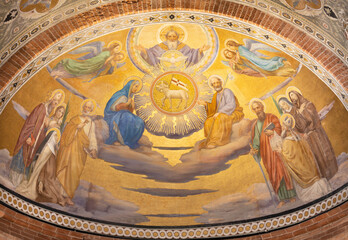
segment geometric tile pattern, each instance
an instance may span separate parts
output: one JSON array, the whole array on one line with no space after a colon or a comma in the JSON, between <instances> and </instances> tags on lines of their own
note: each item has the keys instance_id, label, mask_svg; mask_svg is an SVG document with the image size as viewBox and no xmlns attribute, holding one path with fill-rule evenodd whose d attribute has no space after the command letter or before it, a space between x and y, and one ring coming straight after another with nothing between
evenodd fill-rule
<instances>
[{"instance_id":1,"label":"geometric tile pattern","mask_svg":"<svg viewBox=\"0 0 348 240\"><path fill-rule=\"evenodd\" d=\"M91 219L86 219L71 215L62 214L26 201L4 189L0 189L0 201L24 214L29 215L35 218L58 226L89 233L119 237L131 238L154 239L188 239L203 238L207 239L212 238L224 238L238 236L245 236L253 234L258 234L290 226L302 222L336 207L348 200L348 183L340 190L329 197L316 203L290 213L284 214L280 214L274 217L266 217L259 220L252 220L241 223L228 223L216 225L210 225L178 227L168 227L162 228L158 227L138 226L133 226L95 221Z\"/></svg>"}]
</instances>

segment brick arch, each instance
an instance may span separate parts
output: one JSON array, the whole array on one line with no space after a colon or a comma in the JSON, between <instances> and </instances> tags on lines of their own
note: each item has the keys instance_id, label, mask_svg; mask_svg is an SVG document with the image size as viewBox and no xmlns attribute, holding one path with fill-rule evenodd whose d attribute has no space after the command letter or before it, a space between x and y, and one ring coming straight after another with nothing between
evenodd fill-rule
<instances>
[{"instance_id":1,"label":"brick arch","mask_svg":"<svg viewBox=\"0 0 348 240\"><path fill-rule=\"evenodd\" d=\"M190 10L198 12L207 12L234 18L259 26L284 38L294 43L306 52L329 71L348 92L348 66L325 46L313 37L283 20L255 8L223 0L219 1L209 0L183 0L179 1L167 0L134 0L108 4L77 15L61 22L39 34L16 52L9 59L0 69L0 92L21 69L36 57L40 53L56 42L75 32L109 19L130 14L167 10ZM339 207L295 226L272 232L246 238L247 239L285 239L301 235L303 239L325 239L338 234L342 231L348 232L348 202ZM40 222L2 206L0 208L5 212L5 216L0 219L0 230L23 239L104 239L104 238L82 233L78 233Z\"/></svg>"},{"instance_id":2,"label":"brick arch","mask_svg":"<svg viewBox=\"0 0 348 240\"><path fill-rule=\"evenodd\" d=\"M247 237L237 238L241 240L283 240L287 239L320 240L344 240L348 232L348 202L347 202L329 211L304 222L287 228ZM12 210L0 204L0 239L11 239L16 238L13 240L59 240L63 239L70 240L107 240L111 238L65 229L35 219Z\"/></svg>"},{"instance_id":3,"label":"brick arch","mask_svg":"<svg viewBox=\"0 0 348 240\"><path fill-rule=\"evenodd\" d=\"M348 90L348 67L341 59L325 46L313 37L287 22L255 8L225 0L196 0L192 1L182 0L125 0L121 2L116 2L98 7L65 20L48 29L41 33L22 47L8 59L0 69L0 89L2 90L20 70L23 66L29 63L38 54L56 42L72 33L83 29L99 22L125 15L166 10L172 11L179 10L188 10L202 12L207 12L238 19L255 25L263 28L284 38L293 43L307 53L333 75L345 90Z\"/></svg>"}]
</instances>

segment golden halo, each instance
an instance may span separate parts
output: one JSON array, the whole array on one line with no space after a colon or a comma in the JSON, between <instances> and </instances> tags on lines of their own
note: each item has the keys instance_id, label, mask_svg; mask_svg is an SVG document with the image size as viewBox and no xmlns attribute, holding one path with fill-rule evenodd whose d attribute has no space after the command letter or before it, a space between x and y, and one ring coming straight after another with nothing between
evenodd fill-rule
<instances>
[{"instance_id":1,"label":"golden halo","mask_svg":"<svg viewBox=\"0 0 348 240\"><path fill-rule=\"evenodd\" d=\"M265 104L261 99L257 98L254 98L250 100L249 106L249 110L252 112L254 112L252 108L252 104L256 102L258 102L262 104L265 112L266 108L266 105Z\"/></svg>"},{"instance_id":2,"label":"golden halo","mask_svg":"<svg viewBox=\"0 0 348 240\"><path fill-rule=\"evenodd\" d=\"M225 47L227 48L223 48L220 53L223 59L227 60L225 61L230 61L230 59L227 59L225 56L224 51L227 50L232 51L230 52L235 52L236 54L236 50L230 50L232 49Z\"/></svg>"},{"instance_id":3,"label":"golden halo","mask_svg":"<svg viewBox=\"0 0 348 240\"><path fill-rule=\"evenodd\" d=\"M232 40L233 41L237 43L238 44L240 44L238 41L232 38L228 38L230 39L226 39L224 43L225 47L230 50L232 49L230 48L232 47L227 46L227 42ZM233 50L237 50L238 47L236 47L231 50Z\"/></svg>"},{"instance_id":4,"label":"golden halo","mask_svg":"<svg viewBox=\"0 0 348 240\"><path fill-rule=\"evenodd\" d=\"M121 62L125 61L125 60L127 57L127 55L125 51L121 50L122 51L118 51L117 54L121 54L122 53L123 54L123 58L120 60L114 60L117 62Z\"/></svg>"},{"instance_id":5,"label":"golden halo","mask_svg":"<svg viewBox=\"0 0 348 240\"><path fill-rule=\"evenodd\" d=\"M138 92L142 89L143 85L142 79L140 77L136 76L131 76L129 77L124 81L123 86L125 86L129 81L134 80L138 82L139 83L139 87L137 92Z\"/></svg>"},{"instance_id":6,"label":"golden halo","mask_svg":"<svg viewBox=\"0 0 348 240\"><path fill-rule=\"evenodd\" d=\"M167 40L165 35L166 35L168 31L173 30L177 32L179 34L178 41L182 42L186 40L186 32L183 27L177 24L171 24L166 26L165 26L159 30L159 37L162 42L166 41Z\"/></svg>"},{"instance_id":7,"label":"golden halo","mask_svg":"<svg viewBox=\"0 0 348 240\"><path fill-rule=\"evenodd\" d=\"M66 109L67 104L63 102L64 103L62 103L55 108L57 108L61 106L62 106Z\"/></svg>"},{"instance_id":8,"label":"golden halo","mask_svg":"<svg viewBox=\"0 0 348 240\"><path fill-rule=\"evenodd\" d=\"M49 98L50 101L57 93L61 93L62 95L62 99L61 97L60 102L56 105L58 106L62 104L65 98L65 92L61 89L57 89L52 92L50 97Z\"/></svg>"},{"instance_id":9,"label":"golden halo","mask_svg":"<svg viewBox=\"0 0 348 240\"><path fill-rule=\"evenodd\" d=\"M289 86L286 90L286 95L289 100L290 100L289 92L290 93L292 91L299 93L301 96L302 94L302 93L297 87L293 86Z\"/></svg>"},{"instance_id":10,"label":"golden halo","mask_svg":"<svg viewBox=\"0 0 348 240\"><path fill-rule=\"evenodd\" d=\"M57 128L52 128L48 130L46 134L46 136L51 132L55 131L57 135L57 142L59 142L61 137L61 133L59 129Z\"/></svg>"},{"instance_id":11,"label":"golden halo","mask_svg":"<svg viewBox=\"0 0 348 240\"><path fill-rule=\"evenodd\" d=\"M117 40L112 40L114 41L110 41L107 46L108 49L113 43L118 43L120 47L119 50L120 48L120 50L116 52L120 52L122 48L122 43L121 42Z\"/></svg>"},{"instance_id":12,"label":"golden halo","mask_svg":"<svg viewBox=\"0 0 348 240\"><path fill-rule=\"evenodd\" d=\"M215 77L216 78L220 79L222 83L222 87L224 87L225 81L221 76L217 75L211 75L208 79L208 85L210 88L214 90L214 89L211 83L211 79Z\"/></svg>"},{"instance_id":13,"label":"golden halo","mask_svg":"<svg viewBox=\"0 0 348 240\"><path fill-rule=\"evenodd\" d=\"M282 127L284 124L285 117L286 118L291 118L292 120L292 128L296 127L295 126L295 120L293 116L290 114L287 113L283 114L280 118L280 122Z\"/></svg>"},{"instance_id":14,"label":"golden halo","mask_svg":"<svg viewBox=\"0 0 348 240\"><path fill-rule=\"evenodd\" d=\"M81 105L80 109L82 113L83 111L83 106L88 102L92 102L93 106L93 110L89 113L91 114L95 112L96 110L97 105L95 100L93 99L92 99L88 98L90 99L85 99L81 104Z\"/></svg>"},{"instance_id":15,"label":"golden halo","mask_svg":"<svg viewBox=\"0 0 348 240\"><path fill-rule=\"evenodd\" d=\"M61 103L61 104L56 106L50 114L49 116L51 117L55 115L56 112L59 107L64 107L64 111L66 110L66 103ZM64 115L64 114L63 112L63 117Z\"/></svg>"},{"instance_id":16,"label":"golden halo","mask_svg":"<svg viewBox=\"0 0 348 240\"><path fill-rule=\"evenodd\" d=\"M279 103L279 100L282 98L286 98L287 100L287 96L283 94L282 94L278 96L277 95L276 102Z\"/></svg>"}]
</instances>

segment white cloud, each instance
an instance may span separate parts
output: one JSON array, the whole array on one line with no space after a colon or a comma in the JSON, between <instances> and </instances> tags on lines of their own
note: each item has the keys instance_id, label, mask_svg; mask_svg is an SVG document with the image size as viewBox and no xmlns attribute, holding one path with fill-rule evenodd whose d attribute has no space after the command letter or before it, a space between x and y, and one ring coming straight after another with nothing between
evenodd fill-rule
<instances>
[{"instance_id":1,"label":"white cloud","mask_svg":"<svg viewBox=\"0 0 348 240\"><path fill-rule=\"evenodd\" d=\"M196 180L198 176L215 174L226 169L230 166L227 162L240 156L248 153L250 148L249 144L251 136L250 131L252 121L248 119L244 119L238 123L233 125L232 131L231 142L223 146L218 147L214 149L206 149L198 150L197 145L192 151L181 156L180 161L182 162L173 167L167 163L167 159L147 146L143 146L133 151L126 146L105 145L101 147L98 157L108 162L119 164L119 166L113 166L115 169L137 174L146 175L147 178L162 182L168 182L183 183Z\"/></svg>"}]
</instances>

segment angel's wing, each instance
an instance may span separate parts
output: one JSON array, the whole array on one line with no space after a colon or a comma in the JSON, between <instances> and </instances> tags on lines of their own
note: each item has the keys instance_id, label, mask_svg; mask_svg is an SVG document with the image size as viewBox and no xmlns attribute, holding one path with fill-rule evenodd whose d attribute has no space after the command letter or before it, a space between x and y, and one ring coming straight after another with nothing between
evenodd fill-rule
<instances>
[{"instance_id":1,"label":"angel's wing","mask_svg":"<svg viewBox=\"0 0 348 240\"><path fill-rule=\"evenodd\" d=\"M255 40L249 39L243 39L245 46L248 49L252 52L256 54L257 56L262 57L268 57L268 56L263 54L257 51L262 50L270 52L279 52L279 51L265 44L259 42Z\"/></svg>"},{"instance_id":2,"label":"angel's wing","mask_svg":"<svg viewBox=\"0 0 348 240\"><path fill-rule=\"evenodd\" d=\"M229 67L230 67L229 62L227 61L222 60L221 62L225 65Z\"/></svg>"},{"instance_id":3,"label":"angel's wing","mask_svg":"<svg viewBox=\"0 0 348 240\"><path fill-rule=\"evenodd\" d=\"M262 100L263 100L269 97L274 94L280 90L293 80L297 74L298 74L302 67L302 63L301 65L300 63L294 75L288 78L282 82L269 92L263 96L259 98Z\"/></svg>"},{"instance_id":4,"label":"angel's wing","mask_svg":"<svg viewBox=\"0 0 348 240\"><path fill-rule=\"evenodd\" d=\"M73 87L68 83L62 79L60 78L56 78L55 80L59 83L65 88L72 93L77 96L84 100L88 98L88 97L85 96L79 92ZM46 70L47 69L50 74L52 70L51 67L47 66L46 66Z\"/></svg>"},{"instance_id":5,"label":"angel's wing","mask_svg":"<svg viewBox=\"0 0 348 240\"><path fill-rule=\"evenodd\" d=\"M292 81L300 71L302 67L302 66L301 62L296 70L295 74L293 76L289 77L274 88L270 91L264 95L260 97L259 98L259 99L264 100L271 96L279 91ZM250 102L249 102L245 105L249 105Z\"/></svg>"},{"instance_id":6,"label":"angel's wing","mask_svg":"<svg viewBox=\"0 0 348 240\"><path fill-rule=\"evenodd\" d=\"M100 41L96 41L82 46L68 53L71 54L75 54L88 53L83 56L77 59L80 60L84 60L89 59L96 56L97 55L101 52L102 52L103 47L105 44L105 43Z\"/></svg>"},{"instance_id":7,"label":"angel's wing","mask_svg":"<svg viewBox=\"0 0 348 240\"><path fill-rule=\"evenodd\" d=\"M122 63L117 63L116 66L116 68L119 68L125 65L127 63L125 62L120 62Z\"/></svg>"},{"instance_id":8,"label":"angel's wing","mask_svg":"<svg viewBox=\"0 0 348 240\"><path fill-rule=\"evenodd\" d=\"M318 112L319 116L319 117L321 121L326 118L326 116L332 108L335 102L336 101L332 101L332 102L324 107Z\"/></svg>"},{"instance_id":9,"label":"angel's wing","mask_svg":"<svg viewBox=\"0 0 348 240\"><path fill-rule=\"evenodd\" d=\"M20 116L25 120L26 120L30 113L22 106L13 100L12 101L13 107Z\"/></svg>"}]
</instances>

